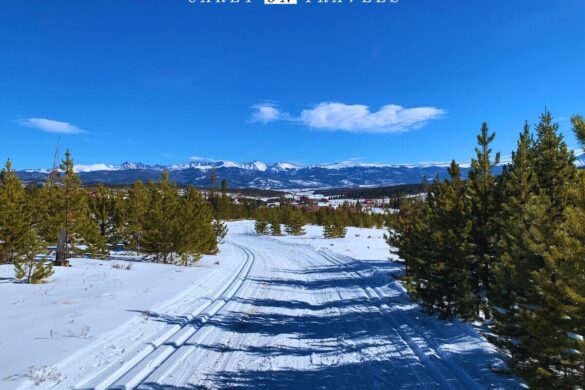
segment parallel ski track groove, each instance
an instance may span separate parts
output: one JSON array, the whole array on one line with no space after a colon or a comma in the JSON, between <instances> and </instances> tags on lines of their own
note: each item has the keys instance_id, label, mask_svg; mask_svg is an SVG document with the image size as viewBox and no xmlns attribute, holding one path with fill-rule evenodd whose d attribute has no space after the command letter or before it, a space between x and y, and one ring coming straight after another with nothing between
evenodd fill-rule
<instances>
[{"instance_id":1,"label":"parallel ski track groove","mask_svg":"<svg viewBox=\"0 0 585 390\"><path fill-rule=\"evenodd\" d=\"M197 315L187 314L182 322L171 327L160 338L145 348L142 353L135 358L127 361L112 372L104 376L102 372L86 379L75 387L79 389L93 389L97 390L108 389L132 389L139 385L149 375L168 359L185 341L199 332L203 325L223 308L238 291L247 277L254 263L255 254L243 246L231 243L245 253L246 259L243 264L225 286L203 305L193 310ZM170 342L176 335L189 327L193 327L188 336ZM210 308L210 313L203 314Z\"/></svg>"}]
</instances>

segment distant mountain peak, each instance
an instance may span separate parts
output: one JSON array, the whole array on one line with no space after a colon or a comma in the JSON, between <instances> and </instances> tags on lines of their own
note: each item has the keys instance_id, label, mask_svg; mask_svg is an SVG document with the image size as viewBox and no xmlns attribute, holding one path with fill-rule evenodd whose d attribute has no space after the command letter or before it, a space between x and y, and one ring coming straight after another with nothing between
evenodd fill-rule
<instances>
[{"instance_id":1,"label":"distant mountain peak","mask_svg":"<svg viewBox=\"0 0 585 390\"><path fill-rule=\"evenodd\" d=\"M203 187L209 186L209 170L215 169L219 179L226 179L230 187L235 188L286 189L318 189L342 187L375 187L402 184L414 184L433 179L438 176L442 179L447 177L447 163L394 164L368 163L353 161L301 166L286 162L279 162L270 164L260 161L241 163L230 161L205 161L199 160L180 164L164 165L151 165L138 162L125 162L119 165L102 164L76 165L76 169L80 174L83 182L89 184L99 183L125 185L130 184L136 180L159 180L162 170L168 170L172 180L181 185L193 185ZM49 169L20 171L19 174L25 182L41 182L45 180ZM585 153L577 156L576 163L577 167L585 167ZM466 176L469 169L469 164L461 164L462 175ZM501 166L496 169L501 171Z\"/></svg>"}]
</instances>

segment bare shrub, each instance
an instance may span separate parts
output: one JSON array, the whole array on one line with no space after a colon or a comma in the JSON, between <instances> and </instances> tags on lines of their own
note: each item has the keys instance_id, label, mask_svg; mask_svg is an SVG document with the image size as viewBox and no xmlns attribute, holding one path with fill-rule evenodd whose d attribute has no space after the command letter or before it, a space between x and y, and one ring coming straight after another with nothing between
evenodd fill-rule
<instances>
[{"instance_id":1,"label":"bare shrub","mask_svg":"<svg viewBox=\"0 0 585 390\"><path fill-rule=\"evenodd\" d=\"M122 263L118 262L114 262L111 267L112 268L117 269L128 270L132 270L133 268L133 263L131 262Z\"/></svg>"},{"instance_id":2,"label":"bare shrub","mask_svg":"<svg viewBox=\"0 0 585 390\"><path fill-rule=\"evenodd\" d=\"M44 382L49 381L55 381L60 380L61 374L55 367L43 366L39 367L32 366L28 367L28 372L24 375L33 381L36 386Z\"/></svg>"},{"instance_id":3,"label":"bare shrub","mask_svg":"<svg viewBox=\"0 0 585 390\"><path fill-rule=\"evenodd\" d=\"M90 338L89 337L90 328L88 325L84 325L81 330L79 336L84 339Z\"/></svg>"}]
</instances>

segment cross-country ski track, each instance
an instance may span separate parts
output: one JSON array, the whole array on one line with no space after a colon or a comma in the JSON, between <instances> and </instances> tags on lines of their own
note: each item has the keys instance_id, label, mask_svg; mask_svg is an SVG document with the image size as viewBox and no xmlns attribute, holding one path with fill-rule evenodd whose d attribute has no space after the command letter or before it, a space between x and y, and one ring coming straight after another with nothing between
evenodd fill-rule
<instances>
[{"instance_id":1,"label":"cross-country ski track","mask_svg":"<svg viewBox=\"0 0 585 390\"><path fill-rule=\"evenodd\" d=\"M499 375L490 370L490 366L501 358L496 350L470 325L459 320L443 321L421 311L391 274L399 271L399 265L384 259L357 259L327 248L327 240L297 240L292 237L275 238L255 235L249 223L231 224L225 246L231 247L239 262L223 279L207 286L206 294L191 296L187 293L154 311L136 308L137 316L142 316L142 328L128 324L119 328L58 364L61 376L58 382L47 381L38 385L24 384L20 388L49 389L197 389L201 388L390 389L406 388L449 389L520 388L520 383L515 377ZM181 315L167 314L170 306Z\"/></svg>"}]
</instances>

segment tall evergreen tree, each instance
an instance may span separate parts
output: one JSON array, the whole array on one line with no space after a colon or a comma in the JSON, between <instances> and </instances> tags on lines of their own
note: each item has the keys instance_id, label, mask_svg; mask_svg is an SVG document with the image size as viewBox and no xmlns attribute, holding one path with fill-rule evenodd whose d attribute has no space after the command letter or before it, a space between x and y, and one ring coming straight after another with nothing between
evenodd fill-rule
<instances>
[{"instance_id":1,"label":"tall evergreen tree","mask_svg":"<svg viewBox=\"0 0 585 390\"><path fill-rule=\"evenodd\" d=\"M267 209L263 208L260 208L256 213L255 229L256 233L260 235L264 235L268 233L269 224L267 214Z\"/></svg>"},{"instance_id":2,"label":"tall evergreen tree","mask_svg":"<svg viewBox=\"0 0 585 390\"><path fill-rule=\"evenodd\" d=\"M531 252L527 235L532 223L527 213L527 207L537 191L537 180L533 164L533 141L528 123L526 123L517 143L517 149L512 155L511 163L505 172L504 198L499 215L501 227L501 238L498 242L498 262L495 267L496 283L490 294L494 327L497 338L496 343L510 354L514 363L520 359L519 339L526 333L520 322L520 309L535 301L535 292L532 281L531 273L543 265L540 259Z\"/></svg>"},{"instance_id":3,"label":"tall evergreen tree","mask_svg":"<svg viewBox=\"0 0 585 390\"><path fill-rule=\"evenodd\" d=\"M389 229L388 242L391 247L392 252L396 254L404 261L405 267L405 289L415 297L423 302L427 302L432 299L426 294L429 290L430 280L430 255L434 249L430 236L428 201L431 197L430 188L425 201L417 198L405 199L401 207L395 226Z\"/></svg>"},{"instance_id":4,"label":"tall evergreen tree","mask_svg":"<svg viewBox=\"0 0 585 390\"><path fill-rule=\"evenodd\" d=\"M562 366L565 357L559 348L563 343L565 336L561 334L563 318L562 308L548 300L539 289L538 276L547 271L552 263L549 259L551 249L558 245L558 235L567 218L567 210L574 206L575 200L571 194L577 185L577 173L574 163L574 157L558 133L558 125L552 122L552 116L545 110L536 128L537 138L532 156L534 163L538 194L532 197L525 208L525 214L531 224L525 236L526 242L529 252L528 257L531 267L523 297L524 303L520 305L520 328L523 333L519 337L516 366L532 384L538 387L557 386L556 369Z\"/></svg>"},{"instance_id":5,"label":"tall evergreen tree","mask_svg":"<svg viewBox=\"0 0 585 390\"><path fill-rule=\"evenodd\" d=\"M177 239L180 229L181 200L176 185L170 181L168 172L164 170L160 183L149 182L148 186L149 198L149 206L145 214L143 225L144 231L140 239L142 251L149 254L154 255L156 260L163 263L174 262L174 254L177 248Z\"/></svg>"},{"instance_id":6,"label":"tall evergreen tree","mask_svg":"<svg viewBox=\"0 0 585 390\"><path fill-rule=\"evenodd\" d=\"M525 323L529 336L524 339L531 354L527 366L529 371L537 375L530 375L528 381L536 387L561 388L577 388L585 386L585 175L581 174L579 186L572 191L576 204L567 207L564 212L565 219L559 227L553 231L547 230L552 236L552 240L547 240L549 245L535 247L542 250L544 266L533 273L536 289L542 298L540 310L527 313Z\"/></svg>"},{"instance_id":7,"label":"tall evergreen tree","mask_svg":"<svg viewBox=\"0 0 585 390\"><path fill-rule=\"evenodd\" d=\"M270 234L274 236L278 236L282 235L281 224L281 218L280 213L278 209L270 209L268 215L268 220L269 224Z\"/></svg>"},{"instance_id":8,"label":"tall evergreen tree","mask_svg":"<svg viewBox=\"0 0 585 390\"><path fill-rule=\"evenodd\" d=\"M8 159L0 174L0 263L11 263L28 251L32 244L34 245L36 234L33 229L33 223L30 209L26 194L21 182L12 166L11 161Z\"/></svg>"},{"instance_id":9,"label":"tall evergreen tree","mask_svg":"<svg viewBox=\"0 0 585 390\"><path fill-rule=\"evenodd\" d=\"M102 241L106 243L111 247L119 242L122 236L122 232L123 208L123 203L115 193L107 188L102 183L90 195L89 200L89 204L91 211L93 217L98 226Z\"/></svg>"},{"instance_id":10,"label":"tall evergreen tree","mask_svg":"<svg viewBox=\"0 0 585 390\"><path fill-rule=\"evenodd\" d=\"M469 219L471 223L471 228L467 239L471 249L471 255L468 262L470 281L473 291L477 298L475 311L479 314L481 297L491 287L493 271L492 267L496 254L496 244L499 237L497 217L498 213L498 205L496 201L496 177L491 173L500 160L499 152L492 161L490 145L495 137L495 133L489 134L488 126L484 121L480 133L477 137L476 158L472 159L471 166L468 176L466 191L466 198L469 204Z\"/></svg>"},{"instance_id":11,"label":"tall evergreen tree","mask_svg":"<svg viewBox=\"0 0 585 390\"><path fill-rule=\"evenodd\" d=\"M469 234L471 230L471 223L468 218L468 204L465 199L465 186L461 176L459 165L453 160L448 170L450 178L439 185L435 185L435 191L429 200L431 239L434 251L429 254L430 276L429 290L426 295L432 300L426 303L438 309L441 314L445 316L460 314L464 317L472 317L475 313L475 299L470 282L468 261L470 252L467 244Z\"/></svg>"},{"instance_id":12,"label":"tall evergreen tree","mask_svg":"<svg viewBox=\"0 0 585 390\"><path fill-rule=\"evenodd\" d=\"M540 195L533 198L527 210L532 223L528 233L529 247L534 256L538 258L540 266L531 273L535 292L532 304L521 311L521 325L527 334L519 340L523 358L518 366L532 386L542 388L572 388L585 385L585 361L583 357L585 326L585 269L583 245L585 241L583 233L585 211L585 180L582 173L577 173L573 163L574 159L560 135L556 134L557 125L551 125L549 120L550 114L545 113L541 121L542 129L538 134L540 143L535 158L542 169L549 169L553 172L538 172L541 188ZM573 120L574 130L579 136L579 121ZM554 171L559 173L555 179Z\"/></svg>"},{"instance_id":13,"label":"tall evergreen tree","mask_svg":"<svg viewBox=\"0 0 585 390\"><path fill-rule=\"evenodd\" d=\"M574 164L574 157L563 140L563 136L558 132L558 124L553 122L552 114L546 109L542 115L541 113L540 121L535 129L537 136L533 155L536 175L539 182L538 186L540 194L545 195L550 201L552 207L550 211L551 222L555 223L561 220L563 211L569 200L569 188L575 184L576 180L576 168Z\"/></svg>"},{"instance_id":14,"label":"tall evergreen tree","mask_svg":"<svg viewBox=\"0 0 585 390\"><path fill-rule=\"evenodd\" d=\"M197 260L204 254L212 254L217 253L217 238L213 223L212 213L210 208L202 194L192 186L188 186L185 196L182 202L182 206L179 214L178 234L175 251L182 259L183 265L188 265L192 260Z\"/></svg>"},{"instance_id":15,"label":"tall evergreen tree","mask_svg":"<svg viewBox=\"0 0 585 390\"><path fill-rule=\"evenodd\" d=\"M132 185L129 190L125 208L126 210L126 221L124 229L126 237L128 241L129 247L136 251L140 251L140 246L141 238L144 232L144 226L146 222L146 217L149 207L149 192L146 186L141 181L137 180Z\"/></svg>"},{"instance_id":16,"label":"tall evergreen tree","mask_svg":"<svg viewBox=\"0 0 585 390\"><path fill-rule=\"evenodd\" d=\"M81 182L74 170L74 164L68 149L60 167L61 175L57 183L49 183L42 189L41 200L45 204L43 212L45 217L40 228L43 239L49 243L56 243L61 239L63 243L63 257L61 261L78 254L89 253L102 256L105 252L105 245L99 234L99 228L92 216L88 201L88 194L81 186Z\"/></svg>"}]
</instances>

